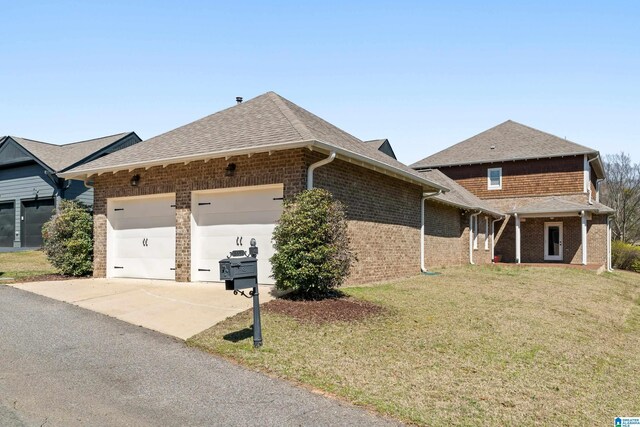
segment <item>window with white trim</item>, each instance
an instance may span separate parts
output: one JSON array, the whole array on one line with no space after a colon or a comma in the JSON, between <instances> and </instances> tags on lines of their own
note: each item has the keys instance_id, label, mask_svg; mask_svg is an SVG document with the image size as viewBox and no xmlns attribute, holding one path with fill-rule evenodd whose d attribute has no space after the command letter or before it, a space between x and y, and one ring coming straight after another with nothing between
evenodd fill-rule
<instances>
[{"instance_id":1,"label":"window with white trim","mask_svg":"<svg viewBox=\"0 0 640 427\"><path fill-rule=\"evenodd\" d=\"M487 168L488 188L489 190L493 190L502 189L502 168Z\"/></svg>"},{"instance_id":2,"label":"window with white trim","mask_svg":"<svg viewBox=\"0 0 640 427\"><path fill-rule=\"evenodd\" d=\"M489 217L485 216L485 233L484 248L485 250L489 250Z\"/></svg>"}]
</instances>

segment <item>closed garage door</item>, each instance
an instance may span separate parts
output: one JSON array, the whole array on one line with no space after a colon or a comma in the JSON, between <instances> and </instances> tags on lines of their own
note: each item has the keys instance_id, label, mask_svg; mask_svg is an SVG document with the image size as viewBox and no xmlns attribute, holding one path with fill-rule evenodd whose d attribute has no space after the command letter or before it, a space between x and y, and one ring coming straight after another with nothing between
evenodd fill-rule
<instances>
[{"instance_id":1,"label":"closed garage door","mask_svg":"<svg viewBox=\"0 0 640 427\"><path fill-rule=\"evenodd\" d=\"M259 284L273 284L269 259L274 253L272 242L272 234L276 223L282 212L283 185L275 185L228 189L210 192L194 192L192 199L192 281L219 281L219 260L228 256L230 251L240 249L248 251L250 240L255 237L259 249L258 262Z\"/></svg>"},{"instance_id":2,"label":"closed garage door","mask_svg":"<svg viewBox=\"0 0 640 427\"><path fill-rule=\"evenodd\" d=\"M175 194L167 195L108 200L108 247L107 251L108 263L108 277L118 277L174 280L175 276Z\"/></svg>"},{"instance_id":3,"label":"closed garage door","mask_svg":"<svg viewBox=\"0 0 640 427\"><path fill-rule=\"evenodd\" d=\"M0 247L13 247L15 226L15 211L13 202L0 202Z\"/></svg>"},{"instance_id":4,"label":"closed garage door","mask_svg":"<svg viewBox=\"0 0 640 427\"><path fill-rule=\"evenodd\" d=\"M55 207L53 199L49 198L22 202L21 223L21 243L22 247L39 247L43 245L42 231L43 225L51 218L54 213Z\"/></svg>"}]
</instances>

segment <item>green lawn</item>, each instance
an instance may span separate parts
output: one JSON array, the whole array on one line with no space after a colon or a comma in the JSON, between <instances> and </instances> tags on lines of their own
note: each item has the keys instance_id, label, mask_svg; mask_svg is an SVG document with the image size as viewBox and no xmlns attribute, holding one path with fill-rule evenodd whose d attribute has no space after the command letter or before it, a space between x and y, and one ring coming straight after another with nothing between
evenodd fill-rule
<instances>
[{"instance_id":1,"label":"green lawn","mask_svg":"<svg viewBox=\"0 0 640 427\"><path fill-rule=\"evenodd\" d=\"M626 272L604 273L559 268L467 267L442 269L442 276L421 276L380 285L345 288L346 294L382 305L388 309L386 315L362 321L318 324L298 321L283 315L263 312L264 347L258 351L252 349L252 338L233 343L221 337L251 325L251 312L242 313L190 339L189 344L235 360L247 366L314 387L403 420L424 425L611 425L615 416L640 416L640 275Z\"/></svg>"},{"instance_id":2,"label":"green lawn","mask_svg":"<svg viewBox=\"0 0 640 427\"><path fill-rule=\"evenodd\" d=\"M40 275L51 274L55 273L54 269L47 260L43 251L21 251L23 252L0 253L0 279L14 278L18 280Z\"/></svg>"}]
</instances>

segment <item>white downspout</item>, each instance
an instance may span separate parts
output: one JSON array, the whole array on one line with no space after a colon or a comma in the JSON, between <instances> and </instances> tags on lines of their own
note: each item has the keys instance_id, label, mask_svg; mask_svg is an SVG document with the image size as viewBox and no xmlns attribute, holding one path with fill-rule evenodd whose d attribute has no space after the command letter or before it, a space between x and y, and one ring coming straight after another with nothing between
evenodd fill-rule
<instances>
[{"instance_id":1,"label":"white downspout","mask_svg":"<svg viewBox=\"0 0 640 427\"><path fill-rule=\"evenodd\" d=\"M608 217L607 218L607 269L609 272L613 271L612 265L611 248L612 250L611 233L611 223L612 217L610 216Z\"/></svg>"},{"instance_id":2,"label":"white downspout","mask_svg":"<svg viewBox=\"0 0 640 427\"><path fill-rule=\"evenodd\" d=\"M307 190L311 190L313 187L313 173L315 169L319 167L327 164L333 161L336 156L336 152L332 151L328 157L324 159L310 165L307 172Z\"/></svg>"},{"instance_id":3,"label":"white downspout","mask_svg":"<svg viewBox=\"0 0 640 427\"><path fill-rule=\"evenodd\" d=\"M494 263L495 257L495 223L499 221L504 220L505 216L503 216L491 221L491 262Z\"/></svg>"},{"instance_id":4,"label":"white downspout","mask_svg":"<svg viewBox=\"0 0 640 427\"><path fill-rule=\"evenodd\" d=\"M521 225L520 216L516 213L514 213L515 221L515 234L516 254L515 252L516 259L516 263L519 264L521 263L521 229L520 231Z\"/></svg>"},{"instance_id":5,"label":"white downspout","mask_svg":"<svg viewBox=\"0 0 640 427\"><path fill-rule=\"evenodd\" d=\"M469 262L472 266L473 265L475 264L473 260L473 252L474 248L473 247L474 233L473 228L474 218L475 218L481 213L479 210L478 212L470 215L469 218Z\"/></svg>"},{"instance_id":6,"label":"white downspout","mask_svg":"<svg viewBox=\"0 0 640 427\"><path fill-rule=\"evenodd\" d=\"M581 220L581 234L582 254L582 264L587 266L587 215L584 210L580 212Z\"/></svg>"},{"instance_id":7,"label":"white downspout","mask_svg":"<svg viewBox=\"0 0 640 427\"><path fill-rule=\"evenodd\" d=\"M429 198L442 194L442 190L438 190L437 192L429 193L423 193L421 200L421 212L420 245L420 257L421 273L427 273L428 271L425 265L424 233L425 225L425 201Z\"/></svg>"}]
</instances>

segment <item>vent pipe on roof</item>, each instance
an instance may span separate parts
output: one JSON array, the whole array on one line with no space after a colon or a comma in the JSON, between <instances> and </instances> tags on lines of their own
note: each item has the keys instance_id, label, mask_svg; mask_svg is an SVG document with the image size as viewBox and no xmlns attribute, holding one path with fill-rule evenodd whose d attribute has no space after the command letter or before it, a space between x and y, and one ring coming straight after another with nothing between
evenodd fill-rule
<instances>
[{"instance_id":1,"label":"vent pipe on roof","mask_svg":"<svg viewBox=\"0 0 640 427\"><path fill-rule=\"evenodd\" d=\"M237 104L241 104L243 101L243 97L236 97L236 100Z\"/></svg>"}]
</instances>

